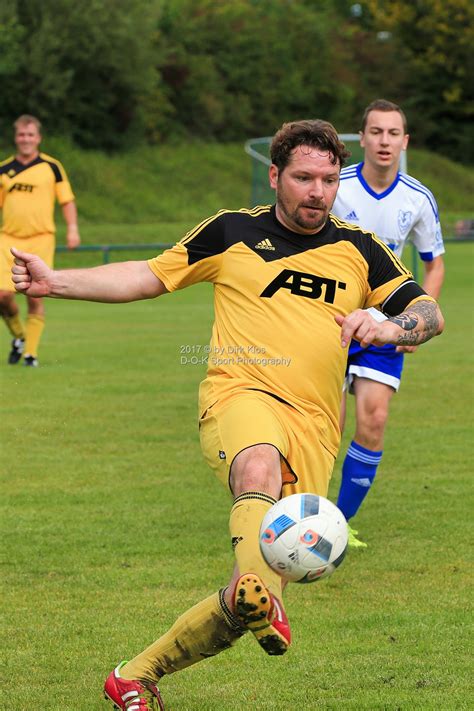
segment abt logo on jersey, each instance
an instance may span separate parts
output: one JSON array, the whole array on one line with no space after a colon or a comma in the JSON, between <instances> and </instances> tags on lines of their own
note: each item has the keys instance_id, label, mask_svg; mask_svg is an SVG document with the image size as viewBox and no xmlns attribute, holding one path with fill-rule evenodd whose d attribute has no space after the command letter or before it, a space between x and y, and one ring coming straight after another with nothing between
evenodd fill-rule
<instances>
[{"instance_id":1,"label":"abt logo on jersey","mask_svg":"<svg viewBox=\"0 0 474 711\"><path fill-rule=\"evenodd\" d=\"M346 283L316 275L285 269L263 290L260 296L266 298L271 298L279 289L288 289L292 294L312 299L319 299L323 297L324 302L333 304L335 299L336 289L346 290Z\"/></svg>"},{"instance_id":2,"label":"abt logo on jersey","mask_svg":"<svg viewBox=\"0 0 474 711\"><path fill-rule=\"evenodd\" d=\"M33 192L33 190L35 186L33 185L21 183L15 183L10 187L8 192L11 192L15 190L17 191L24 192Z\"/></svg>"}]
</instances>

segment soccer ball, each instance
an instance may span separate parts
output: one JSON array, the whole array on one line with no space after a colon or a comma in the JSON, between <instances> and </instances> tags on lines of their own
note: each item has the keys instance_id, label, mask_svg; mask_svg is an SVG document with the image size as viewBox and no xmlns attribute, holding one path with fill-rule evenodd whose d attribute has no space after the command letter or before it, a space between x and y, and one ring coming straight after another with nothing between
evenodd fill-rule
<instances>
[{"instance_id":1,"label":"soccer ball","mask_svg":"<svg viewBox=\"0 0 474 711\"><path fill-rule=\"evenodd\" d=\"M282 499L272 506L263 519L260 531L260 546L262 554L269 566L287 580L303 583L309 583L331 575L344 559L348 542L348 529L346 519L340 510L326 498L312 494L304 493L291 495Z\"/></svg>"}]
</instances>

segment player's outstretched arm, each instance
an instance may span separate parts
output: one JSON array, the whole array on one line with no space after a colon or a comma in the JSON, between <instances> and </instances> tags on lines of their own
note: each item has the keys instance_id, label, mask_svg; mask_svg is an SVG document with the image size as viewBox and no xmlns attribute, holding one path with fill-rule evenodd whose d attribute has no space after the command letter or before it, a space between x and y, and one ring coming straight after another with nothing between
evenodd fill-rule
<instances>
[{"instance_id":1,"label":"player's outstretched arm","mask_svg":"<svg viewBox=\"0 0 474 711\"><path fill-rule=\"evenodd\" d=\"M15 259L12 269L12 279L17 291L33 297L47 297L84 300L112 303L120 303L157 297L167 291L162 281L153 274L146 261L134 261L117 263L90 268L53 271L37 256L12 248Z\"/></svg>"},{"instance_id":2,"label":"player's outstretched arm","mask_svg":"<svg viewBox=\"0 0 474 711\"><path fill-rule=\"evenodd\" d=\"M344 317L336 314L335 320L341 327L341 346L346 347L352 338L357 339L364 348L371 344L379 346L389 343L395 345L414 346L425 342L442 332L444 328L444 319L437 303L433 301L422 299L407 307L405 311L382 322L377 322L367 311L359 309Z\"/></svg>"}]
</instances>

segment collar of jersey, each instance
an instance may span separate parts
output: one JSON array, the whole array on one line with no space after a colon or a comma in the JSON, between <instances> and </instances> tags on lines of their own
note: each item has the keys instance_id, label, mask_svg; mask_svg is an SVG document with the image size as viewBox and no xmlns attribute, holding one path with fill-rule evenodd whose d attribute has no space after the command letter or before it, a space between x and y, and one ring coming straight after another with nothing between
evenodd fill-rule
<instances>
[{"instance_id":1,"label":"collar of jersey","mask_svg":"<svg viewBox=\"0 0 474 711\"><path fill-rule=\"evenodd\" d=\"M44 162L44 158L43 158L40 153L37 157L27 164L23 164L15 157L12 162L11 166L15 169L17 175L22 172L32 167L37 164Z\"/></svg>"},{"instance_id":2,"label":"collar of jersey","mask_svg":"<svg viewBox=\"0 0 474 711\"><path fill-rule=\"evenodd\" d=\"M395 179L391 185L387 189L381 193L376 193L368 184L365 180L362 174L362 170L365 162L361 162L356 166L356 170L357 176L360 182L366 191L368 193L377 200L382 199L390 194L395 188L399 181L400 177L400 173L398 171Z\"/></svg>"},{"instance_id":3,"label":"collar of jersey","mask_svg":"<svg viewBox=\"0 0 474 711\"><path fill-rule=\"evenodd\" d=\"M316 243L321 240L321 237L325 236L331 228L329 218L319 232L312 234L297 233L290 230L278 220L276 213L276 205L274 204L271 208L271 214L275 223L284 234L291 242L295 242L301 244L306 241L309 242L312 240Z\"/></svg>"}]
</instances>

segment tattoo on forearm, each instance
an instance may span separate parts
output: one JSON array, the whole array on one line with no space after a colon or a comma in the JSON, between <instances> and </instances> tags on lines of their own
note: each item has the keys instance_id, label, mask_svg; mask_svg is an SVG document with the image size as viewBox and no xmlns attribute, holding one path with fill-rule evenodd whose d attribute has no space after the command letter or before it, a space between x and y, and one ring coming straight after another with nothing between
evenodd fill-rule
<instances>
[{"instance_id":1,"label":"tattoo on forearm","mask_svg":"<svg viewBox=\"0 0 474 711\"><path fill-rule=\"evenodd\" d=\"M439 321L437 308L437 304L431 301L423 300L413 305L410 310L394 317L389 318L390 321L402 328L404 332L398 336L397 345L416 345L424 342L428 340L438 332L439 328Z\"/></svg>"},{"instance_id":2,"label":"tattoo on forearm","mask_svg":"<svg viewBox=\"0 0 474 711\"><path fill-rule=\"evenodd\" d=\"M414 329L418 323L418 319L416 315L408 312L391 318L389 320L398 325L406 331L410 331Z\"/></svg>"},{"instance_id":3,"label":"tattoo on forearm","mask_svg":"<svg viewBox=\"0 0 474 711\"><path fill-rule=\"evenodd\" d=\"M420 337L420 333L409 332L399 335L397 342L397 345L414 346L418 345L424 341Z\"/></svg>"}]
</instances>

